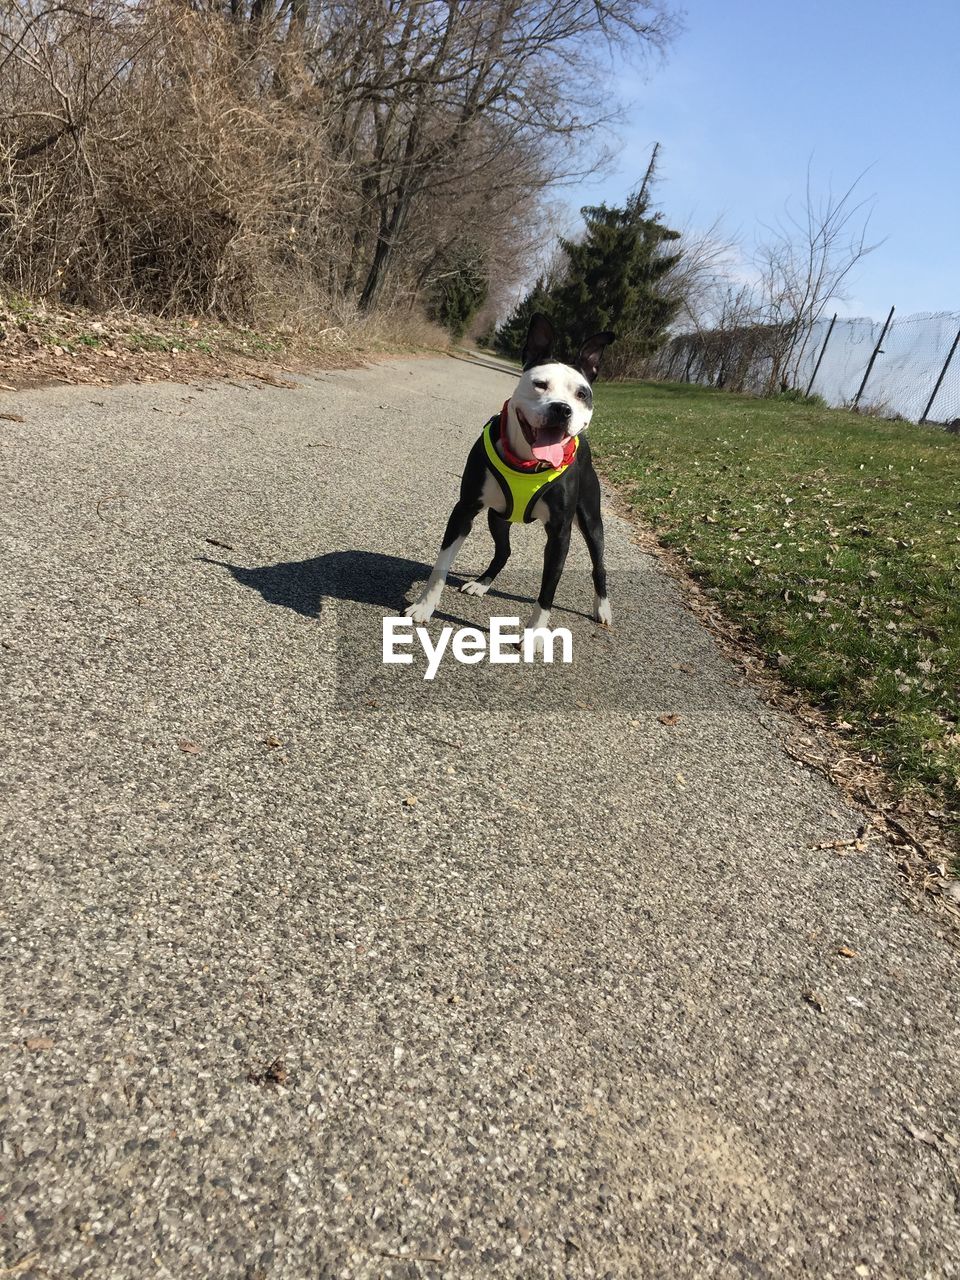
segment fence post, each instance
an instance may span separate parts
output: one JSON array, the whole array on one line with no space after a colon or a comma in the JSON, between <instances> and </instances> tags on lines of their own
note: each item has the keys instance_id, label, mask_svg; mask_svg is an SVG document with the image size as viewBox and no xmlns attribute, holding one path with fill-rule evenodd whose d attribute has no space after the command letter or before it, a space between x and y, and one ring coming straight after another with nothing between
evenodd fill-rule
<instances>
[{"instance_id":1,"label":"fence post","mask_svg":"<svg viewBox=\"0 0 960 1280\"><path fill-rule=\"evenodd\" d=\"M958 329L943 366L923 413L919 420L920 425L925 422L929 414L951 362L960 340L960 329Z\"/></svg>"},{"instance_id":2,"label":"fence post","mask_svg":"<svg viewBox=\"0 0 960 1280\"><path fill-rule=\"evenodd\" d=\"M893 317L895 308L892 306L877 343L869 362L862 381L860 387L854 400L852 408L856 410L877 356L881 350L882 343L890 325Z\"/></svg>"},{"instance_id":3,"label":"fence post","mask_svg":"<svg viewBox=\"0 0 960 1280\"><path fill-rule=\"evenodd\" d=\"M810 379L805 394L808 398L809 397L822 360L828 344L838 315L834 313Z\"/></svg>"}]
</instances>

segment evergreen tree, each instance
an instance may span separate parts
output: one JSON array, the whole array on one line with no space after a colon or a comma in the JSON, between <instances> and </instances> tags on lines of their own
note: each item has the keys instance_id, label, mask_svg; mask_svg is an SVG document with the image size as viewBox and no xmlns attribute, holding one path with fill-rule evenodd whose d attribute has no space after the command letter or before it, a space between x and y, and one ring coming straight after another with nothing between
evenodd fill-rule
<instances>
[{"instance_id":1,"label":"evergreen tree","mask_svg":"<svg viewBox=\"0 0 960 1280\"><path fill-rule=\"evenodd\" d=\"M660 214L648 215L647 181L623 208L600 205L582 209L587 231L580 241L560 240L566 260L563 278L545 308L574 352L588 335L609 328L617 332L620 355L627 344L635 357L647 356L660 346L679 303L660 288L661 281L680 259L680 252L669 252L666 246L679 239L680 233L663 225Z\"/></svg>"},{"instance_id":2,"label":"evergreen tree","mask_svg":"<svg viewBox=\"0 0 960 1280\"><path fill-rule=\"evenodd\" d=\"M543 277L540 277L525 297L521 299L512 313L497 329L493 339L493 348L510 359L519 359L525 342L531 318L538 311L550 313L551 302Z\"/></svg>"},{"instance_id":3,"label":"evergreen tree","mask_svg":"<svg viewBox=\"0 0 960 1280\"><path fill-rule=\"evenodd\" d=\"M679 308L681 300L665 288L665 278L680 260L681 252L672 247L681 235L663 224L660 213L650 213L648 192L656 170L657 146L639 190L620 208L602 204L581 209L587 227L580 240L560 239L561 261L556 275L548 282L541 277L496 332L493 345L505 355L519 358L532 314L541 310L554 322L558 339L557 358L571 360L587 337L609 328L617 334L614 360L621 369L633 369L663 344L668 326Z\"/></svg>"},{"instance_id":4,"label":"evergreen tree","mask_svg":"<svg viewBox=\"0 0 960 1280\"><path fill-rule=\"evenodd\" d=\"M487 277L478 264L477 254L472 252L463 254L448 263L434 284L428 299L427 310L428 317L447 329L455 340L460 340L473 317L486 300L488 285Z\"/></svg>"}]
</instances>

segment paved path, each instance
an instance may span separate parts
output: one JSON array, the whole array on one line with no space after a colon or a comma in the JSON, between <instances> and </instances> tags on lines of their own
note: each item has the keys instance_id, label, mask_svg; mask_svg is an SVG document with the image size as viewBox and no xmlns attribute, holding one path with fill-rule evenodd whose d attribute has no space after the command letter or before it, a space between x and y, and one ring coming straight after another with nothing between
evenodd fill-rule
<instances>
[{"instance_id":1,"label":"paved path","mask_svg":"<svg viewBox=\"0 0 960 1280\"><path fill-rule=\"evenodd\" d=\"M883 856L816 850L857 825L836 794L782 753L777 716L761 705L620 522L608 517L615 630L602 635L584 615L592 602L580 544L557 598L575 641L571 668L444 668L430 685L419 668L380 667L380 620L427 574L469 442L512 385L504 373L449 358L330 373L282 390L229 385L54 389L6 397L0 422L3 858L0 1000L0 1276L113 1280L573 1277L930 1278L960 1277L960 1058L958 953L903 903ZM535 593L542 534L525 528L501 597L444 596L446 617L479 622ZM462 570L481 569L489 553L483 529L464 548Z\"/></svg>"}]
</instances>

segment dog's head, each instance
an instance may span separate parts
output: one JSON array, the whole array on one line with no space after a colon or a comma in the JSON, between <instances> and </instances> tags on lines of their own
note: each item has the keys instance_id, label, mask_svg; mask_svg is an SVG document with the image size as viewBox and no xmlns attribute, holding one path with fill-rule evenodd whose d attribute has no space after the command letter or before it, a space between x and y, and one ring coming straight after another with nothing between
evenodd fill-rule
<instances>
[{"instance_id":1,"label":"dog's head","mask_svg":"<svg viewBox=\"0 0 960 1280\"><path fill-rule=\"evenodd\" d=\"M555 467L561 465L565 444L589 425L593 410L592 384L597 375L605 346L614 341L614 333L605 331L588 338L580 350L574 365L553 360L554 331L549 319L538 313L532 317L522 356L523 373L511 399L508 427L511 447L519 457L540 459Z\"/></svg>"}]
</instances>

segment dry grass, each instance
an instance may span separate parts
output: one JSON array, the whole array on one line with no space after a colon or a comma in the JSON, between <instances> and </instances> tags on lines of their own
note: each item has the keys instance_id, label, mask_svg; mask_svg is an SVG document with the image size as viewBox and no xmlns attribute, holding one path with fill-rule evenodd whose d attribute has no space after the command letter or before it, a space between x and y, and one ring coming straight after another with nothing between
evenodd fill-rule
<instances>
[{"instance_id":1,"label":"dry grass","mask_svg":"<svg viewBox=\"0 0 960 1280\"><path fill-rule=\"evenodd\" d=\"M216 17L164 0L133 6L114 0L95 0L89 9L34 8L31 0L8 1L0 10L0 279L20 295L100 309L122 306L159 315L206 314L235 321L280 324L301 311L321 308L325 296L323 270L342 250L349 211L339 195L340 163L330 154L325 106L317 91L293 82L282 93L283 56L275 41L261 46Z\"/></svg>"},{"instance_id":2,"label":"dry grass","mask_svg":"<svg viewBox=\"0 0 960 1280\"><path fill-rule=\"evenodd\" d=\"M234 372L253 360L300 368L355 363L365 355L445 347L449 339L398 289L379 314L360 317L340 286L339 274L356 248L358 197L345 160L333 154L337 109L299 53L276 27L229 23L216 10L201 11L167 0L99 0L77 9L43 0L0 0L0 379L9 386Z\"/></svg>"}]
</instances>

